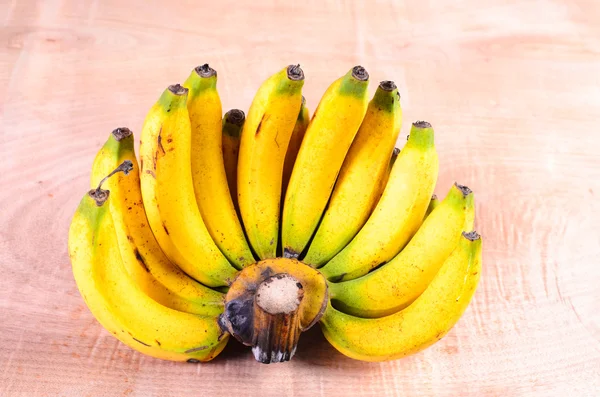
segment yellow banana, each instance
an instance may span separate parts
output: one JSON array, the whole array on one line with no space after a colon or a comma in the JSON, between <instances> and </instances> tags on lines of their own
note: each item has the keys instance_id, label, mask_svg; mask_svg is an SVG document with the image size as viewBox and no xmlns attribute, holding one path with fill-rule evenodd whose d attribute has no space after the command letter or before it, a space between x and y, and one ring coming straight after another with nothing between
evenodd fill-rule
<instances>
[{"instance_id":1,"label":"yellow banana","mask_svg":"<svg viewBox=\"0 0 600 397\"><path fill-rule=\"evenodd\" d=\"M405 309L389 316L376 319L364 319L341 313L329 305L321 321L322 330L326 338L338 351L351 358L367 361L383 361L396 359L422 350L436 342L446 335L463 314L474 294L480 277L481 267L481 241L478 233L472 232L463 234L457 247L448 258L432 282L421 296Z\"/></svg>"},{"instance_id":2,"label":"yellow banana","mask_svg":"<svg viewBox=\"0 0 600 397\"><path fill-rule=\"evenodd\" d=\"M362 276L375 267L390 260L402 249L417 230L421 224L434 189L438 173L438 159L434 144L433 130L428 122L418 122L413 124L408 140L395 162L383 194L365 225L348 245L320 270L329 281L346 281Z\"/></svg>"},{"instance_id":3,"label":"yellow banana","mask_svg":"<svg viewBox=\"0 0 600 397\"><path fill-rule=\"evenodd\" d=\"M90 310L101 324L119 340L134 349L157 358L170 360L196 362L210 360L220 353L227 343L228 335L222 332L218 324L216 316L205 317L173 310L158 303L141 291L127 272L122 262L114 226L110 212L105 202L109 195L109 191L97 188L84 196L73 218L69 233L69 252L72 263L74 276L80 292Z\"/></svg>"},{"instance_id":4,"label":"yellow banana","mask_svg":"<svg viewBox=\"0 0 600 397\"><path fill-rule=\"evenodd\" d=\"M222 124L222 143L223 159L227 181L232 201L237 211L239 212L237 196L237 175L238 157L241 132L245 119L245 115L243 111L238 109L232 109L225 113Z\"/></svg>"},{"instance_id":5,"label":"yellow banana","mask_svg":"<svg viewBox=\"0 0 600 397\"><path fill-rule=\"evenodd\" d=\"M151 109L144 122L140 147L141 167L141 186L144 205L151 228L159 244L167 256L189 275L206 285L212 287L226 286L234 279L237 272L223 255L212 239L204 223L198 208L194 194L191 166L191 127L186 103L188 90L177 84L168 87L157 102Z\"/></svg>"},{"instance_id":6,"label":"yellow banana","mask_svg":"<svg viewBox=\"0 0 600 397\"><path fill-rule=\"evenodd\" d=\"M282 201L284 200L287 187L297 156L299 150L309 122L310 120L309 112L307 107L305 98L303 95L301 108L292 133L286 154L284 163L282 185Z\"/></svg>"},{"instance_id":7,"label":"yellow banana","mask_svg":"<svg viewBox=\"0 0 600 397\"><path fill-rule=\"evenodd\" d=\"M191 165L194 190L196 199L202 218L211 237L222 252L233 265L239 269L255 262L254 258L247 243L228 188L222 152L222 108L220 98L216 86L218 73L207 64L195 68L183 85L188 91L187 105L191 126Z\"/></svg>"},{"instance_id":8,"label":"yellow banana","mask_svg":"<svg viewBox=\"0 0 600 397\"><path fill-rule=\"evenodd\" d=\"M294 166L284 201L282 229L282 244L284 256L297 258L304 250L317 227L329 199L342 163L365 115L368 103L367 91L369 75L363 67L357 66L330 85L321 100L308 126Z\"/></svg>"},{"instance_id":9,"label":"yellow banana","mask_svg":"<svg viewBox=\"0 0 600 397\"><path fill-rule=\"evenodd\" d=\"M188 276L166 258L150 229L143 205L137 161L134 150L134 141L132 132L126 128L119 128L114 130L96 157L92 170L92 183L94 188L108 174L124 161L129 160L132 165L132 169L127 176L119 173L106 180L105 185L111 192L109 207L114 223L123 262L128 272L142 291L161 304L176 310L205 315L217 315L223 311L224 303L224 295L200 284Z\"/></svg>"},{"instance_id":10,"label":"yellow banana","mask_svg":"<svg viewBox=\"0 0 600 397\"><path fill-rule=\"evenodd\" d=\"M425 219L430 215L433 210L439 206L440 202L437 196L438 195L433 194L431 198L430 202L426 211L424 218ZM471 229L466 229L469 230Z\"/></svg>"},{"instance_id":11,"label":"yellow banana","mask_svg":"<svg viewBox=\"0 0 600 397\"><path fill-rule=\"evenodd\" d=\"M464 228L466 215L473 209L473 194L469 188L455 184L442 202L424 222L405 248L393 259L376 270L360 278L340 283L330 283L329 287L333 305L345 313L368 318L382 317L397 312L412 303L427 287L445 261L456 247Z\"/></svg>"},{"instance_id":12,"label":"yellow banana","mask_svg":"<svg viewBox=\"0 0 600 397\"><path fill-rule=\"evenodd\" d=\"M366 222L380 196L381 183L386 176L390 160L390 155L399 133L402 120L402 113L398 91L393 81L382 81L368 107L366 114L344 161L327 208L315 235L303 260L304 263L317 267L322 266L346 246Z\"/></svg>"},{"instance_id":13,"label":"yellow banana","mask_svg":"<svg viewBox=\"0 0 600 397\"><path fill-rule=\"evenodd\" d=\"M242 218L250 244L260 259L275 258L277 253L283 167L288 145L301 107L304 73L299 66L291 65L272 76L263 83L256 94L250 107L242 132L238 164L238 201Z\"/></svg>"}]
</instances>

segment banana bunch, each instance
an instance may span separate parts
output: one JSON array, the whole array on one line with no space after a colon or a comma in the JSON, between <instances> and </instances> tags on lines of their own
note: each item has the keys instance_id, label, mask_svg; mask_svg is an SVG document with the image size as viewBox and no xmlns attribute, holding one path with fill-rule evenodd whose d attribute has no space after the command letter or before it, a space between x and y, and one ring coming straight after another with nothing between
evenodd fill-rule
<instances>
[{"instance_id":1,"label":"banana bunch","mask_svg":"<svg viewBox=\"0 0 600 397\"><path fill-rule=\"evenodd\" d=\"M403 118L399 92L393 81L382 81L369 100L369 73L358 65L328 86L311 118L302 91L305 75L299 65L289 65L262 82L246 114L235 108L223 114L215 70L205 64L194 69L184 83L169 86L149 110L140 133L139 156L135 154L133 133L127 127L113 130L93 162L89 191L82 197L69 229L69 250L75 281L85 302L100 324L129 347L159 359L194 362L211 360L221 352L231 336L251 348L256 360L265 363L289 361L294 355L301 333L319 322L326 340L347 357L368 361L392 360L420 351L442 338L462 316L475 292L481 272L481 237L473 230L475 215L474 197L470 188L455 183L441 201L434 194L439 166L432 125L423 121L413 123L405 147L395 148Z\"/></svg>"}]
</instances>

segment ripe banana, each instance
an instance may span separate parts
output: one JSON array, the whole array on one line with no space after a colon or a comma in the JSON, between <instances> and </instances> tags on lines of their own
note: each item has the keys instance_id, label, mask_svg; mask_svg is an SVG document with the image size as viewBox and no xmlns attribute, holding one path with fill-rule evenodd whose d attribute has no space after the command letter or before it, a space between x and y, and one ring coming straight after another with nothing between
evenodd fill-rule
<instances>
[{"instance_id":1,"label":"ripe banana","mask_svg":"<svg viewBox=\"0 0 600 397\"><path fill-rule=\"evenodd\" d=\"M405 248L393 259L376 270L362 277L346 282L329 284L333 305L345 313L360 317L375 318L392 314L411 304L427 287L445 261L456 248L463 230L472 230L472 225L465 224L469 214L474 212L472 192L468 187L455 184L442 202L424 222Z\"/></svg>"},{"instance_id":2,"label":"ripe banana","mask_svg":"<svg viewBox=\"0 0 600 397\"><path fill-rule=\"evenodd\" d=\"M151 109L144 122L140 147L141 167L141 186L144 205L151 228L165 254L190 276L210 287L226 286L235 278L236 270L223 255L212 239L204 223L198 208L194 194L191 165L191 128L187 105L187 89L177 84L168 87L157 102Z\"/></svg>"},{"instance_id":3,"label":"ripe banana","mask_svg":"<svg viewBox=\"0 0 600 397\"><path fill-rule=\"evenodd\" d=\"M237 175L238 157L241 132L245 119L245 115L243 111L238 109L232 109L225 113L222 124L222 145L223 159L227 181L232 201L238 213L239 209L237 198Z\"/></svg>"},{"instance_id":4,"label":"ripe banana","mask_svg":"<svg viewBox=\"0 0 600 397\"><path fill-rule=\"evenodd\" d=\"M438 198L434 193L431 198L430 202L426 211L424 219L425 219L430 215L433 210L439 206L440 202Z\"/></svg>"},{"instance_id":5,"label":"ripe banana","mask_svg":"<svg viewBox=\"0 0 600 397\"><path fill-rule=\"evenodd\" d=\"M481 237L475 232L463 233L457 247L448 258L425 292L404 310L383 318L371 319L358 318L338 311L329 305L321 321L322 330L326 338L338 351L351 358L367 361L381 361L397 359L420 351L441 339L454 326L466 309L476 289L480 277L481 267Z\"/></svg>"},{"instance_id":6,"label":"ripe banana","mask_svg":"<svg viewBox=\"0 0 600 397\"><path fill-rule=\"evenodd\" d=\"M346 281L362 276L377 266L390 260L402 249L417 230L421 224L434 189L438 173L438 159L434 144L434 134L430 124L426 122L415 122L412 127L409 138L394 164L386 188L375 209L364 226L348 245L320 270L329 281Z\"/></svg>"},{"instance_id":7,"label":"ripe banana","mask_svg":"<svg viewBox=\"0 0 600 397\"><path fill-rule=\"evenodd\" d=\"M250 244L260 259L275 258L278 244L283 165L288 146L301 106L304 74L299 65L291 65L272 76L262 84L252 102L242 132L238 164L238 201L242 218Z\"/></svg>"},{"instance_id":8,"label":"ripe banana","mask_svg":"<svg viewBox=\"0 0 600 397\"><path fill-rule=\"evenodd\" d=\"M92 170L92 183L94 188L109 173L125 161L130 161L133 167L127 176L119 173L106 180L105 185L112 194L108 204L114 223L123 263L129 274L140 289L159 303L170 308L190 313L205 315L219 315L224 309L224 295L202 285L189 277L168 260L160 248L150 228L144 210L140 186L139 170L134 150L134 141L132 132L126 128L117 128L112 133L96 157Z\"/></svg>"},{"instance_id":9,"label":"ripe banana","mask_svg":"<svg viewBox=\"0 0 600 397\"><path fill-rule=\"evenodd\" d=\"M368 107L366 114L344 161L327 208L306 255L303 262L316 267L322 266L346 246L366 222L380 196L382 181L386 176L390 162L390 155L399 133L402 120L402 114L398 91L393 81L382 81Z\"/></svg>"},{"instance_id":10,"label":"ripe banana","mask_svg":"<svg viewBox=\"0 0 600 397\"><path fill-rule=\"evenodd\" d=\"M211 237L222 252L238 270L255 262L254 258L247 243L228 188L222 152L222 110L220 98L216 87L217 81L217 72L207 64L195 68L183 85L188 91L187 105L191 126L191 166L193 183L196 200L202 218Z\"/></svg>"},{"instance_id":11,"label":"ripe banana","mask_svg":"<svg viewBox=\"0 0 600 397\"><path fill-rule=\"evenodd\" d=\"M321 100L308 126L293 169L284 202L282 232L282 244L284 256L297 258L302 253L316 229L330 196L343 161L365 115L368 103L367 91L369 75L363 67L357 66L330 85Z\"/></svg>"},{"instance_id":12,"label":"ripe banana","mask_svg":"<svg viewBox=\"0 0 600 397\"><path fill-rule=\"evenodd\" d=\"M83 197L72 221L69 232L69 252L72 263L74 276L79 290L90 310L103 327L128 346L145 354L158 358L169 360L194 362L210 360L220 353L227 343L228 335L223 333L218 325L216 316L200 316L177 311L161 305L142 292L127 272L122 262L113 221L108 206L105 202L109 197L109 191L98 188L91 191Z\"/></svg>"},{"instance_id":13,"label":"ripe banana","mask_svg":"<svg viewBox=\"0 0 600 397\"><path fill-rule=\"evenodd\" d=\"M286 154L284 163L282 185L282 202L283 202L289 181L297 156L299 150L309 122L310 120L309 112L307 107L305 98L303 95L302 100L301 108L292 133Z\"/></svg>"}]
</instances>

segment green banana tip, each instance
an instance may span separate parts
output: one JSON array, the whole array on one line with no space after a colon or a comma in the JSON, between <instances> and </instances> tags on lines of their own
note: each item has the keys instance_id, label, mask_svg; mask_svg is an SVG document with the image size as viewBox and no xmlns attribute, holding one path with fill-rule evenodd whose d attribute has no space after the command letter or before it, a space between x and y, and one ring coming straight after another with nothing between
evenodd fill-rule
<instances>
[{"instance_id":1,"label":"green banana tip","mask_svg":"<svg viewBox=\"0 0 600 397\"><path fill-rule=\"evenodd\" d=\"M120 127L115 129L111 132L111 133L114 138L116 141L120 141L128 137L133 135L133 133L129 128L125 127Z\"/></svg>"},{"instance_id":2,"label":"green banana tip","mask_svg":"<svg viewBox=\"0 0 600 397\"><path fill-rule=\"evenodd\" d=\"M287 69L287 78L293 81L299 81L304 80L305 76L303 71L300 66L300 64L296 64L298 65L289 65Z\"/></svg>"},{"instance_id":3,"label":"green banana tip","mask_svg":"<svg viewBox=\"0 0 600 397\"><path fill-rule=\"evenodd\" d=\"M363 66L358 65L352 68L352 77L359 81L368 81L369 79L369 75L367 71Z\"/></svg>"},{"instance_id":4,"label":"green banana tip","mask_svg":"<svg viewBox=\"0 0 600 397\"><path fill-rule=\"evenodd\" d=\"M217 75L217 74L216 70L210 67L208 63L205 63L205 64L195 67L194 70L201 78L209 78Z\"/></svg>"}]
</instances>

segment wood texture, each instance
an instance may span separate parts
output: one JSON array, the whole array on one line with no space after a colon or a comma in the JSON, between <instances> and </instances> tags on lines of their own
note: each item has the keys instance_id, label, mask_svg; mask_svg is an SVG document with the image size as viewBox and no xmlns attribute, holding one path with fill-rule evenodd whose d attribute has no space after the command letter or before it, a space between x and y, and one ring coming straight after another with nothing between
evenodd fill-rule
<instances>
[{"instance_id":1,"label":"wood texture","mask_svg":"<svg viewBox=\"0 0 600 397\"><path fill-rule=\"evenodd\" d=\"M234 395L321 396L340 395L597 396L600 392L600 182L600 2L589 0L410 2L309 0L302 2L253 1L244 6L235 1L149 3L145 1L7 0L0 2L0 103L2 114L0 156L0 396L133 396ZM147 110L167 85L184 80L194 65L208 62L219 72L219 88L225 110L236 106L246 110L260 82L283 65L299 61L306 74L305 94L312 111L328 84L358 62L369 70L373 83L393 78L401 90L405 119L401 140L405 138L410 122L421 118L433 123L440 160L440 176L436 192L443 196L455 179L476 191L478 229L484 237L484 272L475 299L462 319L446 338L422 353L397 361L372 365L347 359L327 344L316 327L301 338L298 353L291 363L265 366L254 362L250 351L233 342L214 362L202 365L165 363L132 352L103 330L88 311L75 286L66 249L67 229L74 209L86 188L93 156L113 128L126 125L138 133Z\"/></svg>"}]
</instances>

